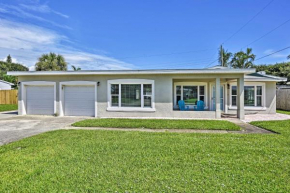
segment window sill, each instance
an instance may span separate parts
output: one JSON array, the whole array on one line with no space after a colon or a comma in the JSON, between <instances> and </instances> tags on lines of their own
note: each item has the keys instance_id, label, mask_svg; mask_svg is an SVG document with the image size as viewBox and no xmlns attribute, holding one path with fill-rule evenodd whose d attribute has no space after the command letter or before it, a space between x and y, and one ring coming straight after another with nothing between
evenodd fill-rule
<instances>
[{"instance_id":1,"label":"window sill","mask_svg":"<svg viewBox=\"0 0 290 193\"><path fill-rule=\"evenodd\" d=\"M245 110L252 110L265 111L266 109L266 107L244 107ZM232 110L237 110L237 107L235 106L231 106L227 109Z\"/></svg>"},{"instance_id":2,"label":"window sill","mask_svg":"<svg viewBox=\"0 0 290 193\"><path fill-rule=\"evenodd\" d=\"M132 107L109 107L108 106L107 111L116 112L154 112L157 110L154 108L144 108L134 107L136 108Z\"/></svg>"}]
</instances>

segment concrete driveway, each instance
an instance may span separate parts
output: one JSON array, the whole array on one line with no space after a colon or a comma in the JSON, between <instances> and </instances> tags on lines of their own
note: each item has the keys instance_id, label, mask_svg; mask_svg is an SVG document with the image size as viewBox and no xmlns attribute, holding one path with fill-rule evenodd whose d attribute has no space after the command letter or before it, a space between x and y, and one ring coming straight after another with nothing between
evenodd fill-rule
<instances>
[{"instance_id":1,"label":"concrete driveway","mask_svg":"<svg viewBox=\"0 0 290 193\"><path fill-rule=\"evenodd\" d=\"M18 116L16 112L2 112L0 115L0 145L6 144L15 141L28 137L49 131L55 130L66 127L73 123L87 118L81 117L63 117L41 116Z\"/></svg>"}]
</instances>

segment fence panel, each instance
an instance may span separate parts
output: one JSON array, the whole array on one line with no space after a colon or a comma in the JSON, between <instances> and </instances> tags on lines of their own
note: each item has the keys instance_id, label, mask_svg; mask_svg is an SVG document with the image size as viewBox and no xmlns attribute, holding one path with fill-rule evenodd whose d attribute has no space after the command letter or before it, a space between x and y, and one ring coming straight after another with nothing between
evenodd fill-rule
<instances>
[{"instance_id":1,"label":"fence panel","mask_svg":"<svg viewBox=\"0 0 290 193\"><path fill-rule=\"evenodd\" d=\"M0 90L0 104L17 104L18 102L18 90Z\"/></svg>"},{"instance_id":2,"label":"fence panel","mask_svg":"<svg viewBox=\"0 0 290 193\"><path fill-rule=\"evenodd\" d=\"M277 92L276 105L277 109L286 110L290 110L290 89L277 89L277 90L276 94Z\"/></svg>"}]
</instances>

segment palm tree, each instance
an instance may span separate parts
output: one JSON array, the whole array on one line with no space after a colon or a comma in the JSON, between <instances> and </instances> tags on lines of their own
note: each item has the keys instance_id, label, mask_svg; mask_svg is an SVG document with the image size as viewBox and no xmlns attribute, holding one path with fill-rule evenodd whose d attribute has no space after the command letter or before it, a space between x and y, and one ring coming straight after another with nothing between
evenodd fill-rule
<instances>
[{"instance_id":1,"label":"palm tree","mask_svg":"<svg viewBox=\"0 0 290 193\"><path fill-rule=\"evenodd\" d=\"M43 54L39 59L38 57L38 61L35 65L35 70L38 71L66 71L67 69L67 64L63 56L58 54L58 55L54 53L50 52L49 54Z\"/></svg>"},{"instance_id":2,"label":"palm tree","mask_svg":"<svg viewBox=\"0 0 290 193\"><path fill-rule=\"evenodd\" d=\"M226 50L221 46L219 50L219 56L218 61L221 66L225 67L229 67L231 63L230 62L230 58L232 57L232 53L227 51L228 50Z\"/></svg>"},{"instance_id":3,"label":"palm tree","mask_svg":"<svg viewBox=\"0 0 290 193\"><path fill-rule=\"evenodd\" d=\"M82 69L79 67L77 67L73 65L71 65L72 69L75 71L80 71Z\"/></svg>"},{"instance_id":4,"label":"palm tree","mask_svg":"<svg viewBox=\"0 0 290 193\"><path fill-rule=\"evenodd\" d=\"M252 52L252 48L247 48L246 52L241 51L234 54L233 59L232 57L231 65L235 68L249 68L253 66L253 61L255 60L256 54L255 56Z\"/></svg>"},{"instance_id":5,"label":"palm tree","mask_svg":"<svg viewBox=\"0 0 290 193\"><path fill-rule=\"evenodd\" d=\"M290 59L290 55L289 56L288 54L287 59Z\"/></svg>"}]
</instances>

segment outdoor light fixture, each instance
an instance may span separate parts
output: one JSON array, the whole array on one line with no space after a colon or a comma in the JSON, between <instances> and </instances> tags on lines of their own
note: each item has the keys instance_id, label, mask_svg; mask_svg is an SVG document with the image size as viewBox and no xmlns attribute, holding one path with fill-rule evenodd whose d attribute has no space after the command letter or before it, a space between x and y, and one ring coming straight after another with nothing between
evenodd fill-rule
<instances>
[{"instance_id":1,"label":"outdoor light fixture","mask_svg":"<svg viewBox=\"0 0 290 193\"><path fill-rule=\"evenodd\" d=\"M227 89L230 89L230 85L228 83L227 85Z\"/></svg>"},{"instance_id":2,"label":"outdoor light fixture","mask_svg":"<svg viewBox=\"0 0 290 193\"><path fill-rule=\"evenodd\" d=\"M100 86L100 82L97 82L97 86Z\"/></svg>"}]
</instances>

